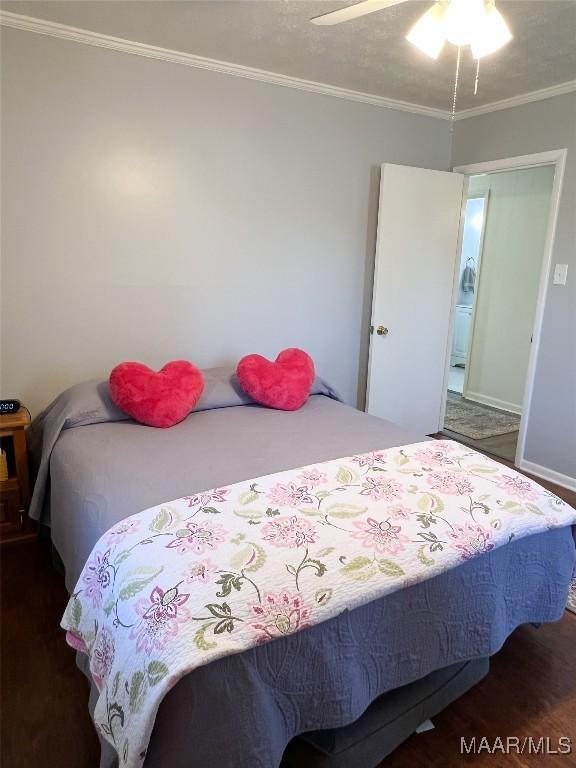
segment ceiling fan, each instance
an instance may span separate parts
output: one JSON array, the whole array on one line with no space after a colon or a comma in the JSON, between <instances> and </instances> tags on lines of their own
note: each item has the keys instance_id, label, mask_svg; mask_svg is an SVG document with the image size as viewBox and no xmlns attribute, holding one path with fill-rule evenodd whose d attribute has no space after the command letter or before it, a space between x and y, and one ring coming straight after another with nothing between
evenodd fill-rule
<instances>
[{"instance_id":1,"label":"ceiling fan","mask_svg":"<svg viewBox=\"0 0 576 768\"><path fill-rule=\"evenodd\" d=\"M477 59L494 52L502 47L512 39L512 35L505 20L496 8L495 0L436 0L433 6L423 14L408 33L406 39L432 58L436 59L447 41L459 47L467 45L471 46L473 58ZM319 25L333 25L361 17L408 0L364 0L356 4L311 19L312 23Z\"/></svg>"}]
</instances>

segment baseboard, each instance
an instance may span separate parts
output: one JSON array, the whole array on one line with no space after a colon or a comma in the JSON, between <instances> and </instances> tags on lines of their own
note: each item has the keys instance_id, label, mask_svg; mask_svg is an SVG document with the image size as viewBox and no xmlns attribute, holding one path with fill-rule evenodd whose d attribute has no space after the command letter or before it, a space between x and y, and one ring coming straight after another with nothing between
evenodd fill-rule
<instances>
[{"instance_id":1,"label":"baseboard","mask_svg":"<svg viewBox=\"0 0 576 768\"><path fill-rule=\"evenodd\" d=\"M567 489L572 491L576 491L576 479L535 463L522 459L517 466L523 471L554 483Z\"/></svg>"},{"instance_id":2,"label":"baseboard","mask_svg":"<svg viewBox=\"0 0 576 768\"><path fill-rule=\"evenodd\" d=\"M463 393L463 397L468 400L472 401L498 409L519 415L522 413L522 407L519 405L474 392L468 391Z\"/></svg>"}]
</instances>

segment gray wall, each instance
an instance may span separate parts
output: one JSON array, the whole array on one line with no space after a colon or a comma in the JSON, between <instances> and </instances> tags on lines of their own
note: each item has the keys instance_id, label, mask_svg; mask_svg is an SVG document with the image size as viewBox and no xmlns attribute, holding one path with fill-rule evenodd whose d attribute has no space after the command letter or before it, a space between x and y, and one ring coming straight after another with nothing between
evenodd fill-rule
<instances>
[{"instance_id":1,"label":"gray wall","mask_svg":"<svg viewBox=\"0 0 576 768\"><path fill-rule=\"evenodd\" d=\"M457 122L454 135L452 158L453 166L562 148L568 148L567 160L552 261L569 264L567 286L548 285L541 343L538 355L533 398L529 417L525 459L576 479L576 92L550 99Z\"/></svg>"},{"instance_id":2,"label":"gray wall","mask_svg":"<svg viewBox=\"0 0 576 768\"><path fill-rule=\"evenodd\" d=\"M363 402L380 164L385 161L448 170L451 137L448 122L231 77L14 30L2 30L3 123L2 342L2 395L21 397L35 412L69 384L94 376L106 376L113 365L124 359L139 359L155 367L173 358L189 358L203 366L237 361L241 355L256 351L271 356L290 344L305 347L315 358L318 370L352 403Z\"/></svg>"}]
</instances>

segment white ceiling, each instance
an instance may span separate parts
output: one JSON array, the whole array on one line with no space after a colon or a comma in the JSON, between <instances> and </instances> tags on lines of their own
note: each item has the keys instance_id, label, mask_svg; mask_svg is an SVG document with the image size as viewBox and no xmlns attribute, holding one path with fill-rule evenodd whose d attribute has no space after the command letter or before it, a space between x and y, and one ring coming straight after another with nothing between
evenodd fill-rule
<instances>
[{"instance_id":1,"label":"white ceiling","mask_svg":"<svg viewBox=\"0 0 576 768\"><path fill-rule=\"evenodd\" d=\"M20 0L1 3L2 9L135 41L203 56L430 107L450 110L457 49L448 45L436 62L415 49L403 38L411 25L430 3L413 0L338 26L320 27L308 23L311 17L351 4L337 0L114 0L32 1ZM464 57L458 109L475 107L576 79L576 0L501 0L498 4L514 34L514 40L504 49L481 62L479 94L474 97L472 92L475 66L468 52Z\"/></svg>"}]
</instances>

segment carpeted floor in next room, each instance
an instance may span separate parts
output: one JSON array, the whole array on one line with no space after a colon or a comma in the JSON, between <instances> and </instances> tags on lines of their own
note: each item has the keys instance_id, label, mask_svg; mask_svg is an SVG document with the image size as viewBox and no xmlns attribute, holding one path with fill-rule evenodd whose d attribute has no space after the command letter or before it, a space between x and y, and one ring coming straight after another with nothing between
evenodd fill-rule
<instances>
[{"instance_id":1,"label":"carpeted floor in next room","mask_svg":"<svg viewBox=\"0 0 576 768\"><path fill-rule=\"evenodd\" d=\"M461 394L448 391L445 420L445 426L470 438L478 440L516 432L519 430L520 416L516 414L496 409L464 398Z\"/></svg>"},{"instance_id":2,"label":"carpeted floor in next room","mask_svg":"<svg viewBox=\"0 0 576 768\"><path fill-rule=\"evenodd\" d=\"M490 673L482 682L434 719L435 730L411 737L381 764L380 768L410 768L421 765L431 768L459 768L465 764L478 768L576 768L576 615L566 611L561 621L536 628L529 626L519 627L492 660ZM1 688L2 692L0 764L4 768L99 768L99 746L87 709L88 687L86 680L75 666L74 653L66 644L59 623L68 598L62 578L52 567L49 542L28 541L1 545ZM485 751L475 755L460 755L461 736L469 741L473 736L494 739L499 736L548 737L553 746L562 735L572 738L572 753L568 755L494 755ZM545 484L576 507L576 494Z\"/></svg>"}]
</instances>

